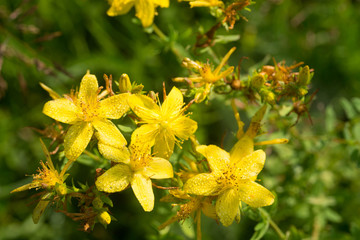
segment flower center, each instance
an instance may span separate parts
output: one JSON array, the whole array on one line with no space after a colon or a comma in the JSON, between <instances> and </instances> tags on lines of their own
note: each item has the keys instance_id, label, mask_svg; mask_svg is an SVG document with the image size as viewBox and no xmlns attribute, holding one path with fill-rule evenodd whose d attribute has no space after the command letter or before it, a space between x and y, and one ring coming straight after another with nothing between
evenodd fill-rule
<instances>
[{"instance_id":1,"label":"flower center","mask_svg":"<svg viewBox=\"0 0 360 240\"><path fill-rule=\"evenodd\" d=\"M85 101L81 101L80 99L79 107L81 108L82 114L81 119L82 117L83 121L88 122L92 121L99 116L99 103L97 100L96 96L95 96Z\"/></svg>"}]
</instances>

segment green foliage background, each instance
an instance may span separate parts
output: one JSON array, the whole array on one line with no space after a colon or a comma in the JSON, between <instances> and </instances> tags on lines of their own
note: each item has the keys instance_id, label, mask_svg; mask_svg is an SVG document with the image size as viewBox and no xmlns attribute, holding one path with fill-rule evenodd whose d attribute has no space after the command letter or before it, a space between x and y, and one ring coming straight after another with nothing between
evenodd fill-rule
<instances>
[{"instance_id":1,"label":"green foliage background","mask_svg":"<svg viewBox=\"0 0 360 240\"><path fill-rule=\"evenodd\" d=\"M218 32L217 44L212 50L206 49L195 54L192 49L198 32L205 31L217 22L205 8L190 9L187 3L172 1L169 9L159 9L155 22L166 36L162 38L141 27L132 10L129 14L113 18L106 16L107 2L100 0L35 0L31 1L1 0L0 5L0 107L0 239L124 239L180 239L193 237L191 225L186 222L182 225L177 224L159 233L156 229L158 225L167 219L171 210L168 204L156 202L156 210L150 213L144 213L130 190L111 196L115 206L111 211L118 221L112 223L106 230L99 224L91 234L77 231L78 224L60 214L48 210L38 225L32 224L31 213L34 205L29 192L10 195L11 190L30 181L31 177L24 177L36 172L40 159L44 159L38 139L39 135L27 127L43 128L53 121L41 113L42 106L50 98L38 83L43 82L58 92L65 93L72 87L78 86L81 78L89 68L101 81L103 73L110 74L117 80L122 73L127 73L133 81L144 84L146 90L160 91L164 81L170 90L172 77L185 76L186 72L180 65L182 57L188 56L203 61L214 56L222 57L233 45L238 48L229 61L234 66L243 55L250 59L242 62L242 70L244 74L262 64L271 63L271 56L278 61L284 59L289 63L303 61L316 71L312 83L312 91L320 89L311 108L313 127L304 116L296 127L290 128L288 122L296 121L296 115L285 116L290 107L279 114L270 112L264 125L269 134L262 136L263 140L275 137L286 137L290 139L290 144L266 148L268 156L264 172L260 176L265 186L277 194L277 201L275 205L266 209L275 223L285 232L290 231L290 239L360 239L360 101L358 97L360 86L360 0L308 1L283 1L279 0L259 1L250 7L252 11L243 13L249 20L237 22L234 29L228 33L223 29ZM220 144L223 133L236 132L236 125L229 106L216 97L209 105L202 105L192 110L200 126L197 135L203 144ZM256 212L246 211L241 222L225 228L206 218L203 223L203 239L250 239L255 231L254 239L278 239L273 228L266 231L270 220ZM94 172L91 166L79 164L70 171L83 182L93 177ZM239 40L230 42L220 35L240 35ZM249 109L240 113L245 120L254 113ZM230 147L230 140L225 143L225 149ZM162 197L160 192L155 199Z\"/></svg>"}]
</instances>

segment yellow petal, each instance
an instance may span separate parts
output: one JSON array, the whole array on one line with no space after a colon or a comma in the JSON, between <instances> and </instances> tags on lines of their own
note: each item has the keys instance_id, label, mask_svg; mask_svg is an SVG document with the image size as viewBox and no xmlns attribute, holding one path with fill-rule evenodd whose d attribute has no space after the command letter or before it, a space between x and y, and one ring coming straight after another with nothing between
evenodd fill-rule
<instances>
[{"instance_id":1,"label":"yellow petal","mask_svg":"<svg viewBox=\"0 0 360 240\"><path fill-rule=\"evenodd\" d=\"M252 153L254 148L254 144L253 139L246 135L243 135L230 151L230 162L234 163L239 161L244 157Z\"/></svg>"},{"instance_id":2,"label":"yellow petal","mask_svg":"<svg viewBox=\"0 0 360 240\"><path fill-rule=\"evenodd\" d=\"M238 193L234 188L230 188L222 193L218 198L216 202L216 212L220 219L220 221L225 227L230 226L233 222L239 211L239 197Z\"/></svg>"},{"instance_id":3,"label":"yellow petal","mask_svg":"<svg viewBox=\"0 0 360 240\"><path fill-rule=\"evenodd\" d=\"M180 112L184 104L183 100L183 96L181 92L178 88L174 87L172 89L166 98L161 107L161 111L164 118L169 119L177 117L181 112Z\"/></svg>"},{"instance_id":4,"label":"yellow petal","mask_svg":"<svg viewBox=\"0 0 360 240\"><path fill-rule=\"evenodd\" d=\"M96 138L97 136L98 140L107 145L117 148L123 148L127 143L126 139L123 136L118 128L110 121L106 119L100 119L92 122L92 123L94 127L97 131Z\"/></svg>"},{"instance_id":5,"label":"yellow petal","mask_svg":"<svg viewBox=\"0 0 360 240\"><path fill-rule=\"evenodd\" d=\"M41 185L41 183L35 183L31 182L33 183L29 183L15 189L10 192L11 193L19 192L27 190L34 188L40 187Z\"/></svg>"},{"instance_id":6,"label":"yellow petal","mask_svg":"<svg viewBox=\"0 0 360 240\"><path fill-rule=\"evenodd\" d=\"M266 155L264 151L262 150L258 150L254 152L241 159L236 163L237 175L242 179L248 179L255 180L257 176L261 171L263 168L265 161Z\"/></svg>"},{"instance_id":7,"label":"yellow petal","mask_svg":"<svg viewBox=\"0 0 360 240\"><path fill-rule=\"evenodd\" d=\"M120 162L128 164L130 161L130 155L129 151L126 147L120 148L113 147L104 143L100 141L98 143L98 147L99 151L105 158L114 162Z\"/></svg>"},{"instance_id":8,"label":"yellow petal","mask_svg":"<svg viewBox=\"0 0 360 240\"><path fill-rule=\"evenodd\" d=\"M125 14L134 6L135 1L133 0L114 0L111 5L110 9L107 12L108 16L115 16Z\"/></svg>"},{"instance_id":9,"label":"yellow petal","mask_svg":"<svg viewBox=\"0 0 360 240\"><path fill-rule=\"evenodd\" d=\"M135 2L136 16L141 20L143 27L147 27L151 25L153 22L154 17L155 13L155 7L153 2L151 1L153 0L138 0Z\"/></svg>"},{"instance_id":10,"label":"yellow petal","mask_svg":"<svg viewBox=\"0 0 360 240\"><path fill-rule=\"evenodd\" d=\"M250 206L255 208L260 207L271 205L274 201L274 195L268 190L264 187L252 181L247 181L240 185L239 186L239 195L241 200Z\"/></svg>"},{"instance_id":11,"label":"yellow petal","mask_svg":"<svg viewBox=\"0 0 360 240\"><path fill-rule=\"evenodd\" d=\"M266 112L267 106L268 105L265 105L259 109L252 118L251 121L250 125L248 129L245 134L251 138L253 139L257 134L261 126L261 121Z\"/></svg>"},{"instance_id":12,"label":"yellow petal","mask_svg":"<svg viewBox=\"0 0 360 240\"><path fill-rule=\"evenodd\" d=\"M194 176L187 181L184 186L184 191L190 194L192 194L204 196L212 196L218 194L222 187L222 186L217 183L218 178L214 175L209 173L203 173Z\"/></svg>"},{"instance_id":13,"label":"yellow petal","mask_svg":"<svg viewBox=\"0 0 360 240\"><path fill-rule=\"evenodd\" d=\"M201 209L204 214L205 215L210 218L215 219L217 219L217 216L215 207L212 203L212 201L207 198L206 197L206 201L205 199L201 204L202 204L202 208Z\"/></svg>"},{"instance_id":14,"label":"yellow petal","mask_svg":"<svg viewBox=\"0 0 360 240\"><path fill-rule=\"evenodd\" d=\"M151 146L153 146L155 139L159 132L159 125L157 124L145 124L138 128L134 131L131 137L131 142L145 142Z\"/></svg>"},{"instance_id":15,"label":"yellow petal","mask_svg":"<svg viewBox=\"0 0 360 240\"><path fill-rule=\"evenodd\" d=\"M148 212L153 210L154 204L154 197L151 180L147 177L143 176L141 173L135 173L131 181L131 186L136 197L140 203L144 210Z\"/></svg>"},{"instance_id":16,"label":"yellow petal","mask_svg":"<svg viewBox=\"0 0 360 240\"><path fill-rule=\"evenodd\" d=\"M61 98L60 95L50 88L44 84L40 82L40 86L46 91L49 93L50 97L54 99L58 99Z\"/></svg>"},{"instance_id":17,"label":"yellow petal","mask_svg":"<svg viewBox=\"0 0 360 240\"><path fill-rule=\"evenodd\" d=\"M168 8L169 6L169 0L153 0L154 4L158 5L159 6L164 8Z\"/></svg>"},{"instance_id":18,"label":"yellow petal","mask_svg":"<svg viewBox=\"0 0 360 240\"><path fill-rule=\"evenodd\" d=\"M153 152L155 155L156 156L164 158L169 159L173 152L175 143L175 136L170 132L166 130L162 130L159 134L157 134L155 139L154 148Z\"/></svg>"},{"instance_id":19,"label":"yellow petal","mask_svg":"<svg viewBox=\"0 0 360 240\"><path fill-rule=\"evenodd\" d=\"M78 107L72 102L70 100L63 98L58 99L49 101L44 105L43 112L46 115L60 122L66 123L68 124L72 124L79 120L77 116L77 115L79 111Z\"/></svg>"},{"instance_id":20,"label":"yellow petal","mask_svg":"<svg viewBox=\"0 0 360 240\"><path fill-rule=\"evenodd\" d=\"M232 47L234 48L231 48L227 54L225 55L221 61L221 62L218 66L214 71L214 75L218 75L218 74L223 66L224 66L226 62L227 62L231 55L236 49L236 47ZM213 5L214 4L224 4L220 1L211 1ZM232 72L233 71L231 70L228 74ZM227 69L226 71L228 71Z\"/></svg>"},{"instance_id":21,"label":"yellow petal","mask_svg":"<svg viewBox=\"0 0 360 240\"><path fill-rule=\"evenodd\" d=\"M95 97L97 95L98 87L98 82L96 76L87 72L82 79L80 86L78 97L78 100L82 102L88 102L88 99Z\"/></svg>"},{"instance_id":22,"label":"yellow petal","mask_svg":"<svg viewBox=\"0 0 360 240\"><path fill-rule=\"evenodd\" d=\"M132 172L129 166L125 164L120 163L112 167L99 177L97 178L96 183L95 183L98 190L103 191L109 193L119 192L123 190L129 185L132 174Z\"/></svg>"},{"instance_id":23,"label":"yellow petal","mask_svg":"<svg viewBox=\"0 0 360 240\"><path fill-rule=\"evenodd\" d=\"M84 122L83 123L79 123L74 125L70 127L65 137L64 142L65 155L69 160L74 161L77 159L86 148L93 134L93 128L91 124L92 123Z\"/></svg>"},{"instance_id":24,"label":"yellow petal","mask_svg":"<svg viewBox=\"0 0 360 240\"><path fill-rule=\"evenodd\" d=\"M118 119L122 117L129 109L129 107L127 101L129 94L125 93L121 94L115 95L101 101L100 104L100 116L104 118L114 119Z\"/></svg>"},{"instance_id":25,"label":"yellow petal","mask_svg":"<svg viewBox=\"0 0 360 240\"><path fill-rule=\"evenodd\" d=\"M149 161L149 166L143 170L143 174L153 179L161 179L172 178L173 176L173 169L171 164L168 160L161 158L155 157L154 156L150 162Z\"/></svg>"},{"instance_id":26,"label":"yellow petal","mask_svg":"<svg viewBox=\"0 0 360 240\"><path fill-rule=\"evenodd\" d=\"M138 116L145 122L149 122L160 119L160 109L158 105L156 105L154 101L150 98L146 96L140 95L131 95L128 100L128 102L133 112Z\"/></svg>"},{"instance_id":27,"label":"yellow petal","mask_svg":"<svg viewBox=\"0 0 360 240\"><path fill-rule=\"evenodd\" d=\"M188 117L184 116L179 116L170 123L169 122L169 127L175 134L175 135L181 139L187 139L193 134L194 134L197 128L197 122L193 120Z\"/></svg>"},{"instance_id":28,"label":"yellow petal","mask_svg":"<svg viewBox=\"0 0 360 240\"><path fill-rule=\"evenodd\" d=\"M204 146L206 145L200 145L195 149L205 157L209 163L211 170L214 171L224 172L229 166L230 160L229 162L230 157L229 153L228 153L224 150L214 145Z\"/></svg>"}]
</instances>

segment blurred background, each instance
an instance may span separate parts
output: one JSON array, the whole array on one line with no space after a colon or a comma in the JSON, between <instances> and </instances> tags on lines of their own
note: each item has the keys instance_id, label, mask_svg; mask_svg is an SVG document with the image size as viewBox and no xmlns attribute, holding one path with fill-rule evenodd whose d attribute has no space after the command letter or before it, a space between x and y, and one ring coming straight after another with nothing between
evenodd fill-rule
<instances>
[{"instance_id":1,"label":"blurred background","mask_svg":"<svg viewBox=\"0 0 360 240\"><path fill-rule=\"evenodd\" d=\"M109 6L106 0L0 0L0 239L191 239L194 233L187 221L182 225L177 224L159 233L156 227L168 218L171 210L168 204L156 202L157 207L152 213L144 213L130 190L111 196L115 206L111 211L118 221L112 223L106 230L99 224L92 233L77 232L78 224L49 208L38 225L33 224L31 217L35 199L30 197L35 191L9 195L11 190L31 181L30 175L35 172L44 156L39 143L39 134L30 128L43 129L53 121L41 113L42 107L51 97L39 86L40 81L62 94L79 85L81 79L88 69L99 78L100 85L104 85L103 74L112 74L114 79L118 79L122 73L127 73L132 81L143 84L145 91L161 91L162 83L166 82L168 91L173 84L171 78L187 75L187 71L181 67L181 60L185 56L204 61L209 57L208 52L193 52L197 33L206 31L217 22L207 8L190 9L187 2L170 1L170 7L166 9L158 8L159 15L155 17L155 24L166 35L162 37L153 33L151 29L143 29L132 8L128 14L116 17L107 17L106 12ZM288 145L267 148L268 158L264 171L260 176L267 188L278 194L277 203L268 210L273 219L284 232L290 231L291 239L360 239L360 222L359 218L360 200L360 98L360 0L306 1L258 0L244 15L249 21L238 21L230 32L220 29L216 34L220 36L232 35L231 41L220 37L213 51L220 58L233 46L238 47L228 63L236 66L242 56L248 57L241 65L242 75L262 64L272 64L272 57L278 61L285 60L288 65L302 61L315 70L310 93L319 90L310 108L313 126L304 114L296 127L285 129L283 120L279 120L278 115L269 113L267 127L270 134L262 138L287 137L293 141ZM236 125L230 107L216 99L209 105L203 104L196 108L193 117L204 125L199 126L198 137L203 144L214 143L220 145L222 135L227 131L236 132ZM245 215L239 223L227 228L217 225L215 221L203 218L203 239L250 239L258 222L264 221L265 226L256 228L264 230L269 221ZM94 173L91 167L79 164L71 170L84 182ZM270 227L263 239L279 239ZM246 119L254 113L245 111L241 114ZM294 122L297 116L293 114L286 119Z\"/></svg>"}]
</instances>

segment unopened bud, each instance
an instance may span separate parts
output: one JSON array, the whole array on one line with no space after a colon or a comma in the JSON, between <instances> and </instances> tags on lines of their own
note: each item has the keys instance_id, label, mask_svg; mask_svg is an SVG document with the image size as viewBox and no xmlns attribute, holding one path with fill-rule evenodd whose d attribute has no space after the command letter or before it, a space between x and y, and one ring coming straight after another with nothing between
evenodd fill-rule
<instances>
[{"instance_id":1,"label":"unopened bud","mask_svg":"<svg viewBox=\"0 0 360 240\"><path fill-rule=\"evenodd\" d=\"M274 74L275 68L274 66L266 65L262 67L262 72L264 72L268 75L271 75L273 72Z\"/></svg>"},{"instance_id":2,"label":"unopened bud","mask_svg":"<svg viewBox=\"0 0 360 240\"><path fill-rule=\"evenodd\" d=\"M299 77L298 81L300 85L305 86L306 86L311 83L310 82L312 77L312 75L311 77L309 66L306 66L302 68L301 69L299 73Z\"/></svg>"},{"instance_id":3,"label":"unopened bud","mask_svg":"<svg viewBox=\"0 0 360 240\"><path fill-rule=\"evenodd\" d=\"M104 203L103 202L99 197L96 197L92 202L92 204L94 208L98 208L98 209L102 208Z\"/></svg>"},{"instance_id":4,"label":"unopened bud","mask_svg":"<svg viewBox=\"0 0 360 240\"><path fill-rule=\"evenodd\" d=\"M55 187L56 191L59 195L63 196L67 194L67 189L66 184L57 184Z\"/></svg>"},{"instance_id":5,"label":"unopened bud","mask_svg":"<svg viewBox=\"0 0 360 240\"><path fill-rule=\"evenodd\" d=\"M301 97L306 95L308 92L308 90L306 88L302 87L301 87L298 89L299 93L299 94Z\"/></svg>"},{"instance_id":6,"label":"unopened bud","mask_svg":"<svg viewBox=\"0 0 360 240\"><path fill-rule=\"evenodd\" d=\"M132 88L130 80L127 74L126 75L125 73L121 75L119 82L119 89L121 93L131 92Z\"/></svg>"},{"instance_id":7,"label":"unopened bud","mask_svg":"<svg viewBox=\"0 0 360 240\"><path fill-rule=\"evenodd\" d=\"M231 83L231 88L235 90L239 90L241 87L241 81L238 79L234 79Z\"/></svg>"},{"instance_id":8,"label":"unopened bud","mask_svg":"<svg viewBox=\"0 0 360 240\"><path fill-rule=\"evenodd\" d=\"M275 103L275 94L272 92L266 89L262 89L261 91L260 89L260 94L262 98L264 101L265 102L270 103L268 104L274 105Z\"/></svg>"},{"instance_id":9,"label":"unopened bud","mask_svg":"<svg viewBox=\"0 0 360 240\"><path fill-rule=\"evenodd\" d=\"M111 217L108 212L104 211L102 212L98 215L98 218L99 222L105 226L109 225L111 222Z\"/></svg>"},{"instance_id":10,"label":"unopened bud","mask_svg":"<svg viewBox=\"0 0 360 240\"><path fill-rule=\"evenodd\" d=\"M264 76L260 74L257 74L253 76L250 81L251 81L251 86L255 88L255 89L259 89L264 86L265 80Z\"/></svg>"}]
</instances>

